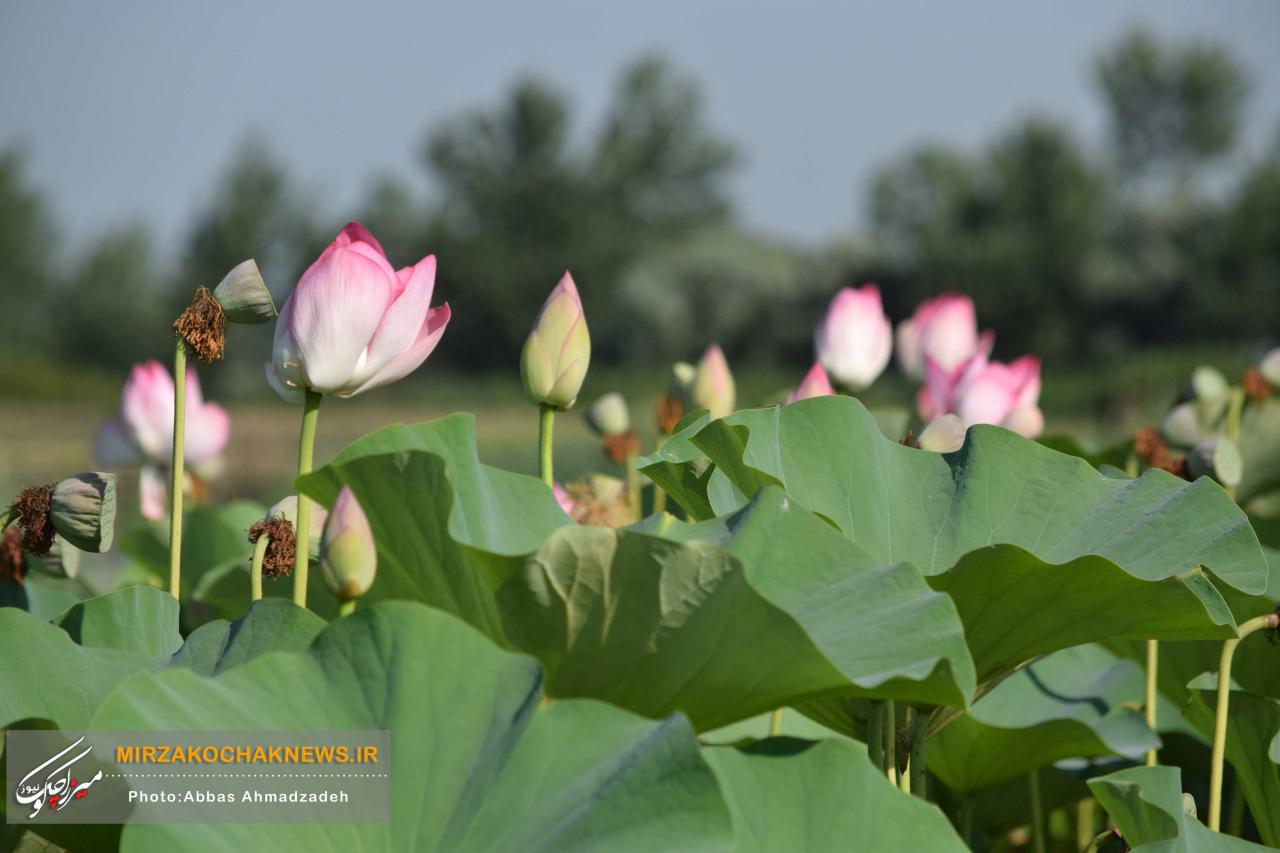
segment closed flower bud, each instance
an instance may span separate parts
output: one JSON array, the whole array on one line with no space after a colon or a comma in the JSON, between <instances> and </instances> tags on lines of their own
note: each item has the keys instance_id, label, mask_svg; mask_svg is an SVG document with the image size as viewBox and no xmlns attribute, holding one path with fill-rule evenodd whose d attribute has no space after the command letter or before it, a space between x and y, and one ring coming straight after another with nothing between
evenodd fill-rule
<instances>
[{"instance_id":1,"label":"closed flower bud","mask_svg":"<svg viewBox=\"0 0 1280 853\"><path fill-rule=\"evenodd\" d=\"M314 556L319 552L321 532L328 516L328 512L315 501L311 500L309 504L311 511L309 530L309 553ZM272 506L265 515L264 522L279 518L285 518L296 531L298 518L297 510L298 500L296 495L289 495Z\"/></svg>"},{"instance_id":2,"label":"closed flower bud","mask_svg":"<svg viewBox=\"0 0 1280 853\"><path fill-rule=\"evenodd\" d=\"M929 424L921 433L917 440L919 447L924 450L943 453L955 452L963 446L966 434L966 428L962 420L956 414L946 414L939 417Z\"/></svg>"},{"instance_id":3,"label":"closed flower bud","mask_svg":"<svg viewBox=\"0 0 1280 853\"><path fill-rule=\"evenodd\" d=\"M320 563L326 582L337 597L344 602L356 599L367 593L376 578L377 552L368 520L350 488L345 485L336 498L324 527L320 551Z\"/></svg>"},{"instance_id":4,"label":"closed flower bud","mask_svg":"<svg viewBox=\"0 0 1280 853\"><path fill-rule=\"evenodd\" d=\"M570 273L566 272L545 302L523 349L521 357L521 372L525 393L532 403L560 410L569 409L576 400L589 367L591 343L579 294Z\"/></svg>"},{"instance_id":5,"label":"closed flower bud","mask_svg":"<svg viewBox=\"0 0 1280 853\"><path fill-rule=\"evenodd\" d=\"M223 279L213 291L213 296L221 306L227 320L233 323L248 324L258 324L277 319L277 310L270 293L260 273L255 260L249 259L234 267Z\"/></svg>"},{"instance_id":6,"label":"closed flower bud","mask_svg":"<svg viewBox=\"0 0 1280 853\"><path fill-rule=\"evenodd\" d=\"M1186 461L1187 471L1192 479L1202 476L1209 476L1225 487L1235 487L1241 482L1243 471L1243 461L1239 451L1233 443L1224 436L1217 435L1206 439L1197 444L1188 455Z\"/></svg>"},{"instance_id":7,"label":"closed flower bud","mask_svg":"<svg viewBox=\"0 0 1280 853\"><path fill-rule=\"evenodd\" d=\"M821 364L815 362L797 387L787 396L785 403L789 404L800 400L824 396L833 396L835 392Z\"/></svg>"},{"instance_id":8,"label":"closed flower bud","mask_svg":"<svg viewBox=\"0 0 1280 853\"><path fill-rule=\"evenodd\" d=\"M893 347L893 333L891 324L884 314L879 290L876 285L868 284L860 288L845 287L837 293L815 335L816 356L831 378L848 390L859 391L871 385L886 367Z\"/></svg>"},{"instance_id":9,"label":"closed flower bud","mask_svg":"<svg viewBox=\"0 0 1280 853\"><path fill-rule=\"evenodd\" d=\"M707 409L713 418L722 418L734 412L735 396L735 385L733 377L720 346L712 344L704 353L697 366L696 377L692 388L693 404L696 408Z\"/></svg>"},{"instance_id":10,"label":"closed flower bud","mask_svg":"<svg viewBox=\"0 0 1280 853\"><path fill-rule=\"evenodd\" d=\"M1231 390L1230 383L1221 372L1211 366L1199 366L1193 372L1189 383L1190 397L1195 402L1201 423L1213 424L1221 417L1227 407Z\"/></svg>"},{"instance_id":11,"label":"closed flower bud","mask_svg":"<svg viewBox=\"0 0 1280 853\"><path fill-rule=\"evenodd\" d=\"M88 472L65 479L54 487L50 504L50 516L54 529L71 545L82 550L101 553L109 549L112 541L116 508L115 474Z\"/></svg>"},{"instance_id":12,"label":"closed flower bud","mask_svg":"<svg viewBox=\"0 0 1280 853\"><path fill-rule=\"evenodd\" d=\"M1258 369L1263 377L1273 387L1280 388L1280 346L1270 351L1259 363Z\"/></svg>"}]
</instances>

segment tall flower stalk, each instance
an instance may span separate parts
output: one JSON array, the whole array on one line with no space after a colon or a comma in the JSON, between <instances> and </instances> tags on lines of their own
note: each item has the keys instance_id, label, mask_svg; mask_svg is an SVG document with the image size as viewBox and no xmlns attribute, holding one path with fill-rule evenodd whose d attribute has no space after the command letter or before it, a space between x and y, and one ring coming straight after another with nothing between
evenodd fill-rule
<instances>
[{"instance_id":1,"label":"tall flower stalk","mask_svg":"<svg viewBox=\"0 0 1280 853\"><path fill-rule=\"evenodd\" d=\"M181 552L184 486L184 453L186 394L186 344L180 335L176 340L174 362L174 412L170 491L170 528L169 545L170 555L169 578L169 592L176 599L180 599L181 567Z\"/></svg>"},{"instance_id":2,"label":"tall flower stalk","mask_svg":"<svg viewBox=\"0 0 1280 853\"><path fill-rule=\"evenodd\" d=\"M306 607L309 560L309 548L311 513L310 498L300 491L297 496L298 508L296 525L297 537L294 577L293 601L300 607ZM304 408L299 437L299 444L297 474L299 478L312 471L313 466L315 435L322 395L308 388L304 396Z\"/></svg>"},{"instance_id":3,"label":"tall flower stalk","mask_svg":"<svg viewBox=\"0 0 1280 853\"><path fill-rule=\"evenodd\" d=\"M553 440L555 409L543 403L540 407L539 432L539 477L550 487L554 487L554 479Z\"/></svg>"}]
</instances>

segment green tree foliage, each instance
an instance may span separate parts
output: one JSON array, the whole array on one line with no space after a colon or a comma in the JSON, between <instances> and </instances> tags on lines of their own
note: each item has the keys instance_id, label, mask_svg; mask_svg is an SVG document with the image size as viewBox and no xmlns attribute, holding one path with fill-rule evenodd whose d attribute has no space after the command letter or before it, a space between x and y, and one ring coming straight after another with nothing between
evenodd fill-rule
<instances>
[{"instance_id":1,"label":"green tree foliage","mask_svg":"<svg viewBox=\"0 0 1280 853\"><path fill-rule=\"evenodd\" d=\"M7 357L26 351L35 351L49 344L47 324L35 320L42 320L51 282L56 273L55 235L50 214L38 190L30 185L24 171L24 156L18 149L0 150L0 317L5 318L5 331L0 337L0 353Z\"/></svg>"}]
</instances>

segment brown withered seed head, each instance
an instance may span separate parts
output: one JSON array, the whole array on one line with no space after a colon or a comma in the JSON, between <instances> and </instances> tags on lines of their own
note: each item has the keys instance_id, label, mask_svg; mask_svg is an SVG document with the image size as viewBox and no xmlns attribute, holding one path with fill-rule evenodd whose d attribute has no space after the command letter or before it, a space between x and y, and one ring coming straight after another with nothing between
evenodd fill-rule
<instances>
[{"instance_id":1,"label":"brown withered seed head","mask_svg":"<svg viewBox=\"0 0 1280 853\"><path fill-rule=\"evenodd\" d=\"M292 523L281 515L271 520L256 522L248 531L249 541L256 544L261 536L265 535L270 538L264 555L262 571L264 577L273 578L289 575L293 569L296 553L296 535Z\"/></svg>"},{"instance_id":2,"label":"brown withered seed head","mask_svg":"<svg viewBox=\"0 0 1280 853\"><path fill-rule=\"evenodd\" d=\"M1135 455L1143 462L1146 467L1160 469L1187 480L1186 457L1173 451L1166 444L1158 429L1153 426L1144 426L1135 433L1133 447Z\"/></svg>"},{"instance_id":3,"label":"brown withered seed head","mask_svg":"<svg viewBox=\"0 0 1280 853\"><path fill-rule=\"evenodd\" d=\"M32 554L41 555L47 554L52 546L55 533L50 514L51 500L55 484L50 483L42 486L24 488L19 493L13 505L19 514L19 522L23 535L22 548Z\"/></svg>"},{"instance_id":4,"label":"brown withered seed head","mask_svg":"<svg viewBox=\"0 0 1280 853\"><path fill-rule=\"evenodd\" d=\"M633 431L629 430L627 432L609 436L603 436L602 441L602 448L607 458L614 463L620 465L625 464L630 455L638 453L640 446L639 438Z\"/></svg>"},{"instance_id":5,"label":"brown withered seed head","mask_svg":"<svg viewBox=\"0 0 1280 853\"><path fill-rule=\"evenodd\" d=\"M585 525L597 525L615 528L623 527L631 521L631 511L627 504L625 492L620 490L617 494L601 494L588 479L565 484L564 488L574 501L574 507L570 514L577 523Z\"/></svg>"},{"instance_id":6,"label":"brown withered seed head","mask_svg":"<svg viewBox=\"0 0 1280 853\"><path fill-rule=\"evenodd\" d=\"M1272 395L1272 387L1258 369L1252 367L1244 373L1242 380L1242 389L1249 398L1256 402L1262 402Z\"/></svg>"},{"instance_id":7,"label":"brown withered seed head","mask_svg":"<svg viewBox=\"0 0 1280 853\"><path fill-rule=\"evenodd\" d=\"M917 449L920 449L920 444L918 438L912 430L908 430L906 434L899 439L898 443L905 446Z\"/></svg>"},{"instance_id":8,"label":"brown withered seed head","mask_svg":"<svg viewBox=\"0 0 1280 853\"><path fill-rule=\"evenodd\" d=\"M658 427L664 435L670 435L685 413L682 401L678 397L668 394L663 394L658 397L656 408L656 418Z\"/></svg>"},{"instance_id":9,"label":"brown withered seed head","mask_svg":"<svg viewBox=\"0 0 1280 853\"><path fill-rule=\"evenodd\" d=\"M20 541L23 534L15 527L6 528L0 538L0 581L12 579L16 584L21 585L25 577L25 557Z\"/></svg>"},{"instance_id":10,"label":"brown withered seed head","mask_svg":"<svg viewBox=\"0 0 1280 853\"><path fill-rule=\"evenodd\" d=\"M205 286L197 288L192 302L173 323L173 328L200 360L207 362L223 358L226 332L226 320L222 307Z\"/></svg>"}]
</instances>

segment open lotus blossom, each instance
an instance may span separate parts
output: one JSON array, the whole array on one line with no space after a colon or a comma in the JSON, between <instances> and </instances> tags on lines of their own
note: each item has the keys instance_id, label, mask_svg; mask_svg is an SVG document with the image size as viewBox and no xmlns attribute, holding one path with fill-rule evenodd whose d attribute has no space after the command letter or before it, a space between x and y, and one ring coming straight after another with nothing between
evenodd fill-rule
<instances>
[{"instance_id":1,"label":"open lotus blossom","mask_svg":"<svg viewBox=\"0 0 1280 853\"><path fill-rule=\"evenodd\" d=\"M899 324L896 335L896 353L899 366L906 375L917 379L924 378L925 358L930 358L947 371L951 371L964 364L980 352L989 355L994 342L994 334L988 330L979 334L974 305L969 297L961 294L947 293L921 303L911 317Z\"/></svg>"},{"instance_id":2,"label":"open lotus blossom","mask_svg":"<svg viewBox=\"0 0 1280 853\"><path fill-rule=\"evenodd\" d=\"M160 362L153 360L134 366L122 392L121 416L103 426L95 440L94 457L106 468L122 468L142 464L140 488L143 515L154 521L165 515L167 485L164 471L170 463L173 449L174 384L169 372ZM186 406L184 460L196 478L206 479L216 472L229 437L230 418L221 406L204 402L195 369L189 367L186 373Z\"/></svg>"},{"instance_id":3,"label":"open lotus blossom","mask_svg":"<svg viewBox=\"0 0 1280 853\"><path fill-rule=\"evenodd\" d=\"M985 353L980 352L971 359L950 372L926 356L926 384L919 393L918 401L921 414L929 422L947 413L955 413L966 427L976 424L997 424L1031 438L1043 432L1044 420L1038 405L1040 386L1040 361L1035 356L1027 355L1007 364L989 360Z\"/></svg>"},{"instance_id":4,"label":"open lotus blossom","mask_svg":"<svg viewBox=\"0 0 1280 853\"><path fill-rule=\"evenodd\" d=\"M801 400L821 396L833 396L835 392L829 380L825 371L820 363L815 362L799 384L787 397L785 401L788 404Z\"/></svg>"},{"instance_id":5,"label":"open lotus blossom","mask_svg":"<svg viewBox=\"0 0 1280 853\"><path fill-rule=\"evenodd\" d=\"M858 391L870 386L883 371L890 357L893 344L892 326L883 311L879 288L872 283L859 288L845 287L837 293L815 335L815 346L818 360L832 379L849 390Z\"/></svg>"},{"instance_id":6,"label":"open lotus blossom","mask_svg":"<svg viewBox=\"0 0 1280 853\"><path fill-rule=\"evenodd\" d=\"M288 401L300 403L304 390L347 397L390 383L415 370L437 346L451 315L448 304L431 309L436 267L435 256L428 256L412 266L394 270L376 239L359 223L349 223L305 272L285 303L276 324L272 360L265 369L271 386Z\"/></svg>"}]
</instances>

